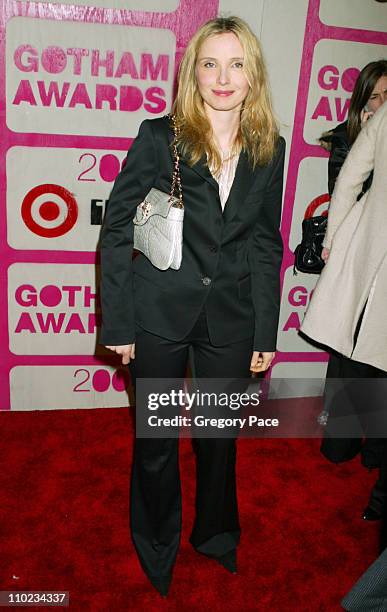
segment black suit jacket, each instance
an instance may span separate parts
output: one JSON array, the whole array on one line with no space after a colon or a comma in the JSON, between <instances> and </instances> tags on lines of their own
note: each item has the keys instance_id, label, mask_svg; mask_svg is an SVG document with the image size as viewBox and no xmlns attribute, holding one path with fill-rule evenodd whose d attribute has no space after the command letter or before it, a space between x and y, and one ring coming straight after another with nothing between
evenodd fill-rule
<instances>
[{"instance_id":1,"label":"black suit jacket","mask_svg":"<svg viewBox=\"0 0 387 612\"><path fill-rule=\"evenodd\" d=\"M152 186L169 193L173 168L170 144L174 136L167 117L143 121L128 154L126 164L116 180L109 199L101 235L101 288L102 322L100 343L110 345L134 343L136 326L171 340L181 340L191 330L205 302L210 339L214 345L221 346L254 336L254 350L275 351L279 311L280 293L279 275L283 248L279 231L285 142L281 137L272 162L253 171L244 152L240 154L234 182L222 214L217 184L203 160L192 167L181 157L180 168L185 209L183 232L183 258L180 270L159 271L140 253L132 262L133 234L133 218L137 207Z\"/></svg>"}]
</instances>

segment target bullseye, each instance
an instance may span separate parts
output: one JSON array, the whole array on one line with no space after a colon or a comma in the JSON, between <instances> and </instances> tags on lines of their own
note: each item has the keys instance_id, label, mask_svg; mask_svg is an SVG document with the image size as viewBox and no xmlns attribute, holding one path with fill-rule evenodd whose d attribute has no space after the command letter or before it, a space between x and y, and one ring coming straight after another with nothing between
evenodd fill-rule
<instances>
[{"instance_id":1,"label":"target bullseye","mask_svg":"<svg viewBox=\"0 0 387 612\"><path fill-rule=\"evenodd\" d=\"M21 212L24 223L32 232L40 236L48 238L52 238L61 236L69 232L75 224L78 218L78 205L73 195L66 189L60 185L52 184L43 184L35 187L28 192L24 198L22 204ZM32 207L37 198L47 196L47 200L42 202L38 209L40 218L45 221L54 221L60 217L60 209L59 205L51 200L52 194L58 196L63 203L67 211L64 221L60 222L55 226L47 227L38 223L40 222L32 217Z\"/></svg>"},{"instance_id":2,"label":"target bullseye","mask_svg":"<svg viewBox=\"0 0 387 612\"><path fill-rule=\"evenodd\" d=\"M47 201L40 205L39 209L39 213L42 218L47 221L52 221L59 217L60 212L60 208L59 207L55 202Z\"/></svg>"}]
</instances>

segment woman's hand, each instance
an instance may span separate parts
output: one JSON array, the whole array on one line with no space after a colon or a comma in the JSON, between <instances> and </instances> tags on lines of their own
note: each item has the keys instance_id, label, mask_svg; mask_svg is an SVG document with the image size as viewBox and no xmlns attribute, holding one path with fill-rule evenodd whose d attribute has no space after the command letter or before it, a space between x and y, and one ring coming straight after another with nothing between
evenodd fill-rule
<instances>
[{"instance_id":1,"label":"woman's hand","mask_svg":"<svg viewBox=\"0 0 387 612\"><path fill-rule=\"evenodd\" d=\"M321 256L322 260L326 263L329 257L330 251L331 250L325 247L322 250Z\"/></svg>"},{"instance_id":2,"label":"woman's hand","mask_svg":"<svg viewBox=\"0 0 387 612\"><path fill-rule=\"evenodd\" d=\"M361 112L360 117L361 124L361 128L363 128L367 122L373 115L374 113L371 111L365 111L364 108Z\"/></svg>"},{"instance_id":3,"label":"woman's hand","mask_svg":"<svg viewBox=\"0 0 387 612\"><path fill-rule=\"evenodd\" d=\"M251 361L250 370L255 373L260 372L266 371L270 366L275 356L275 352L266 352L254 351L252 357Z\"/></svg>"},{"instance_id":4,"label":"woman's hand","mask_svg":"<svg viewBox=\"0 0 387 612\"><path fill-rule=\"evenodd\" d=\"M131 344L114 346L109 346L105 345L107 349L113 351L122 356L122 364L126 365L129 364L129 363L131 359L135 359L135 343Z\"/></svg>"}]
</instances>

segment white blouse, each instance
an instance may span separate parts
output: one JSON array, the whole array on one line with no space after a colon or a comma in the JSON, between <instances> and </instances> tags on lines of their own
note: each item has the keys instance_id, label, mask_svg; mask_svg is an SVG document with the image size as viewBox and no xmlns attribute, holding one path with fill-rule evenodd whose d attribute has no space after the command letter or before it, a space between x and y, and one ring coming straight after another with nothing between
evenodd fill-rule
<instances>
[{"instance_id":1,"label":"white blouse","mask_svg":"<svg viewBox=\"0 0 387 612\"><path fill-rule=\"evenodd\" d=\"M222 210L223 211L231 189L235 176L236 168L238 163L239 155L237 154L231 157L226 157L222 163L221 169L219 174L215 175L211 167L209 168L212 175L214 179L218 182L219 188L219 194Z\"/></svg>"}]
</instances>

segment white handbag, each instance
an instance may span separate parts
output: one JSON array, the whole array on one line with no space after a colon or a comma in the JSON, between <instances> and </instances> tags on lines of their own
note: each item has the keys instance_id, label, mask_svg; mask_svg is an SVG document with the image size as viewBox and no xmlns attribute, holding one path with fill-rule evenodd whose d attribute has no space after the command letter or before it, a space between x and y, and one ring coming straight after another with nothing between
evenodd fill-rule
<instances>
[{"instance_id":1,"label":"white handbag","mask_svg":"<svg viewBox=\"0 0 387 612\"><path fill-rule=\"evenodd\" d=\"M133 220L134 228L134 249L142 252L154 266L161 270L171 268L176 270L180 268L182 257L183 227L184 210L179 165L179 157L176 144L176 130L175 117L172 116L175 138L173 143L174 161L174 168L170 195L155 188L151 189L143 201L138 206ZM173 196L177 188L179 197Z\"/></svg>"}]
</instances>

